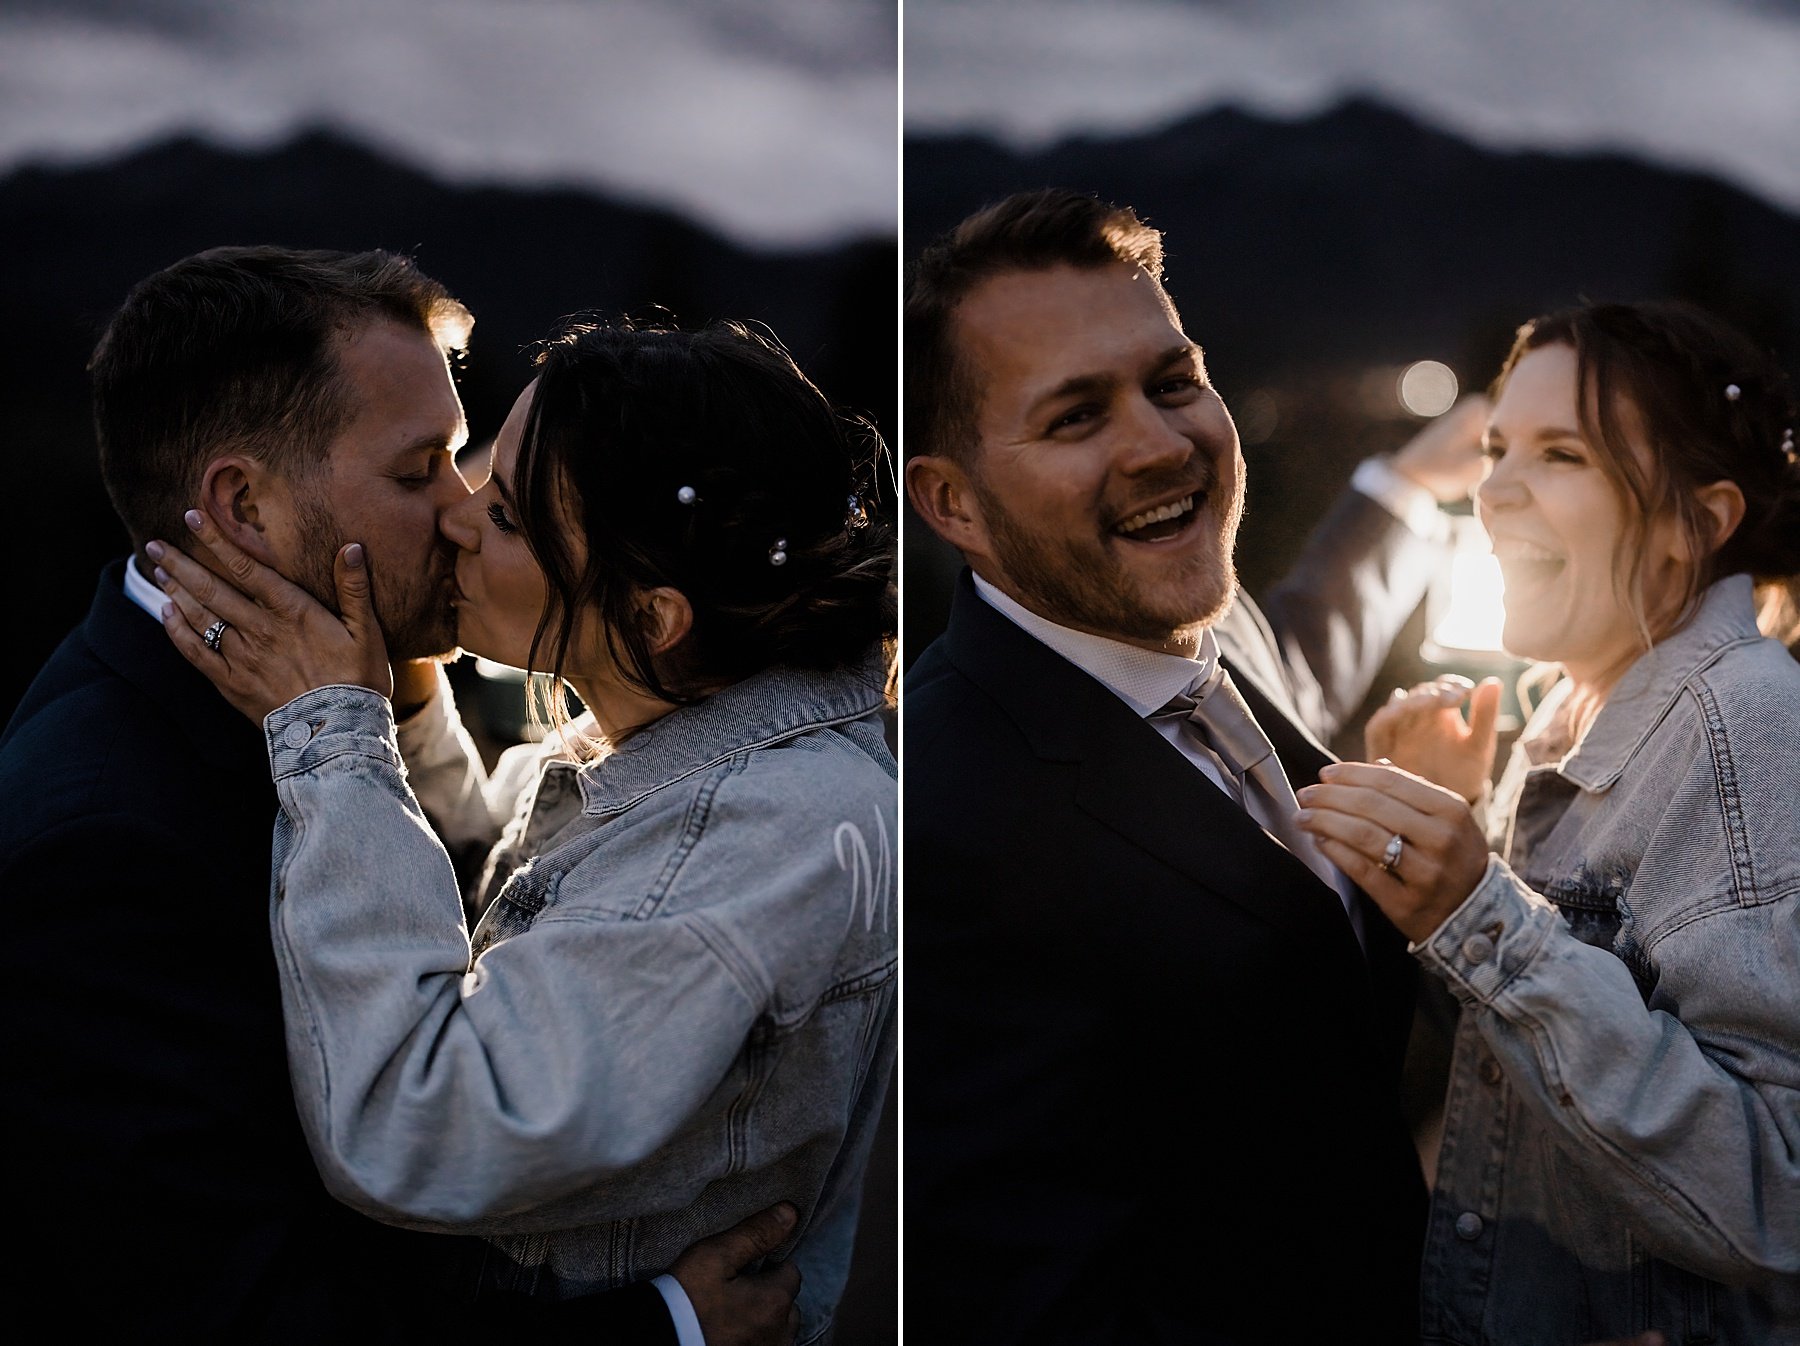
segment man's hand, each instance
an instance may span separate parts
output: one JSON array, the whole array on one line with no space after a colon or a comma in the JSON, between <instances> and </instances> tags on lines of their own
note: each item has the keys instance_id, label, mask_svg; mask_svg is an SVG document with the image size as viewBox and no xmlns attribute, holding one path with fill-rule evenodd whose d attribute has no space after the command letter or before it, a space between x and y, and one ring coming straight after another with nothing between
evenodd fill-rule
<instances>
[{"instance_id":1,"label":"man's hand","mask_svg":"<svg viewBox=\"0 0 1800 1346\"><path fill-rule=\"evenodd\" d=\"M763 1271L752 1268L773 1251L792 1233L798 1213L792 1205L781 1203L758 1213L722 1232L694 1243L675 1261L671 1271L692 1303L708 1346L790 1346L798 1333L799 1313L795 1300L802 1277L793 1263L781 1262Z\"/></svg>"},{"instance_id":2,"label":"man's hand","mask_svg":"<svg viewBox=\"0 0 1800 1346\"><path fill-rule=\"evenodd\" d=\"M1426 424L1413 438L1396 452L1389 463L1395 470L1431 492L1441 504L1466 498L1481 480L1486 467L1481 441L1492 406L1488 398L1477 393L1460 399L1450 410Z\"/></svg>"}]
</instances>

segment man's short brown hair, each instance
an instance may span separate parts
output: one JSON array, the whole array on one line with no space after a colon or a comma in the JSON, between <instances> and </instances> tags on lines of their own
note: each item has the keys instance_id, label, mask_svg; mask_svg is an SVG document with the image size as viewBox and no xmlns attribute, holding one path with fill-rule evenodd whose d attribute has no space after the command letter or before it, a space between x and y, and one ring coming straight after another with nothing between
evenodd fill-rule
<instances>
[{"instance_id":1,"label":"man's short brown hair","mask_svg":"<svg viewBox=\"0 0 1800 1346\"><path fill-rule=\"evenodd\" d=\"M375 321L392 321L427 334L448 354L464 348L474 319L443 285L418 271L410 258L378 250L355 253L266 247L219 247L185 258L139 282L110 322L89 362L102 478L135 548L154 537L180 537L182 514L197 501L205 465L222 453L244 452L292 479L323 467L327 447L352 414L338 366L339 338Z\"/></svg>"},{"instance_id":2,"label":"man's short brown hair","mask_svg":"<svg viewBox=\"0 0 1800 1346\"><path fill-rule=\"evenodd\" d=\"M914 263L905 306L905 410L908 453L932 453L968 463L976 439L981 389L958 351L953 328L956 307L981 283L999 274L1047 269L1065 265L1088 270L1128 261L1160 283L1162 272L1162 235L1131 210L1067 189L1045 189L1012 195L971 215L928 246Z\"/></svg>"}]
</instances>

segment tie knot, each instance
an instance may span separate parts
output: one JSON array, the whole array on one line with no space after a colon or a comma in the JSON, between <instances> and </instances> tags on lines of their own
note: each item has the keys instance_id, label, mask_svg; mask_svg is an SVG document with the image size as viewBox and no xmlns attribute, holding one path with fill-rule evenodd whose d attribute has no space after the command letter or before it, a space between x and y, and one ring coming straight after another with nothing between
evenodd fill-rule
<instances>
[{"instance_id":1,"label":"tie knot","mask_svg":"<svg viewBox=\"0 0 1800 1346\"><path fill-rule=\"evenodd\" d=\"M1207 738L1236 774L1242 777L1274 753L1273 747L1222 665L1215 665L1211 674L1193 690L1194 707L1189 716L1203 729Z\"/></svg>"}]
</instances>

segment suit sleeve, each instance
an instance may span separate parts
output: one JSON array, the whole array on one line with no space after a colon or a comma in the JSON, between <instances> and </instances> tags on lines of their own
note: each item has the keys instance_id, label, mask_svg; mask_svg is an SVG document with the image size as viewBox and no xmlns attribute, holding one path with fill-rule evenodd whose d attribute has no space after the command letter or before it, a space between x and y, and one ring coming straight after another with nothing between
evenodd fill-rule
<instances>
[{"instance_id":1,"label":"suit sleeve","mask_svg":"<svg viewBox=\"0 0 1800 1346\"><path fill-rule=\"evenodd\" d=\"M1288 575L1262 597L1261 604L1289 685L1309 730L1326 742L1362 703L1403 627L1422 599L1441 546L1417 534L1382 505L1360 491L1348 488L1316 527Z\"/></svg>"}]
</instances>

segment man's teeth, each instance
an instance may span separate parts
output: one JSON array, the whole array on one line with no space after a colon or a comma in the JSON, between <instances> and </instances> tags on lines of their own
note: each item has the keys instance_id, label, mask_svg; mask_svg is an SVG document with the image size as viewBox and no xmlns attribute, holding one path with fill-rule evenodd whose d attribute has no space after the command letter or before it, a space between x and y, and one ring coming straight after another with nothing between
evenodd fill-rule
<instances>
[{"instance_id":1,"label":"man's teeth","mask_svg":"<svg viewBox=\"0 0 1800 1346\"><path fill-rule=\"evenodd\" d=\"M1117 526L1117 531L1124 533L1135 532L1153 524L1175 519L1191 511L1194 507L1194 496L1190 495L1176 501L1132 516Z\"/></svg>"}]
</instances>

